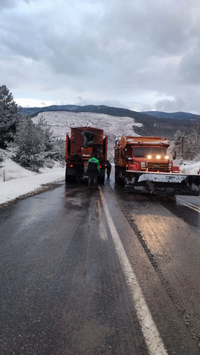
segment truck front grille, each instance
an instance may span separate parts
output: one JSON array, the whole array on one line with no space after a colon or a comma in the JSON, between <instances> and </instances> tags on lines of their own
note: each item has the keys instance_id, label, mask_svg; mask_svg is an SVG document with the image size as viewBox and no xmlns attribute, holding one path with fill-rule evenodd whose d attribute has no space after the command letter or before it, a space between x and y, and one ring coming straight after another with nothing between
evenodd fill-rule
<instances>
[{"instance_id":1,"label":"truck front grille","mask_svg":"<svg viewBox=\"0 0 200 355\"><path fill-rule=\"evenodd\" d=\"M147 165L148 171L168 171L167 166L167 164L163 163L151 163L149 161Z\"/></svg>"}]
</instances>

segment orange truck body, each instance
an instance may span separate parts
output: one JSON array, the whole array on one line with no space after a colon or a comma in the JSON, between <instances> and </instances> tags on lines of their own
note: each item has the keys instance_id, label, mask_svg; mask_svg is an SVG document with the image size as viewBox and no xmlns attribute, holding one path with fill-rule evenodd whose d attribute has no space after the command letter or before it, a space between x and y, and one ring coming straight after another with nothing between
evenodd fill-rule
<instances>
[{"instance_id":1,"label":"orange truck body","mask_svg":"<svg viewBox=\"0 0 200 355\"><path fill-rule=\"evenodd\" d=\"M179 167L173 167L173 161L169 159L167 152L167 148L170 146L170 142L166 138L156 137L142 137L126 136L122 136L120 140L115 140L115 157L114 159L115 165L126 169L127 170L145 171L160 172L179 172Z\"/></svg>"},{"instance_id":2,"label":"orange truck body","mask_svg":"<svg viewBox=\"0 0 200 355\"><path fill-rule=\"evenodd\" d=\"M199 195L200 179L197 174L193 175L182 174L178 166L174 166L172 161L167 154L167 148L171 145L168 139L163 137L133 136L123 136L115 141L115 153L114 157L115 169L115 182L119 184L124 183L126 192L143 193L162 194L173 195L177 194L184 195Z\"/></svg>"},{"instance_id":3,"label":"orange truck body","mask_svg":"<svg viewBox=\"0 0 200 355\"><path fill-rule=\"evenodd\" d=\"M106 135L104 138L104 132L100 129L92 127L75 127L71 129L71 135L66 135L66 148L65 155L66 171L65 178L66 182L72 182L79 178L87 177L87 163L90 158L96 153L100 164L100 172L98 178L98 183L104 183L105 176L105 172L107 156L107 150L108 138Z\"/></svg>"}]
</instances>

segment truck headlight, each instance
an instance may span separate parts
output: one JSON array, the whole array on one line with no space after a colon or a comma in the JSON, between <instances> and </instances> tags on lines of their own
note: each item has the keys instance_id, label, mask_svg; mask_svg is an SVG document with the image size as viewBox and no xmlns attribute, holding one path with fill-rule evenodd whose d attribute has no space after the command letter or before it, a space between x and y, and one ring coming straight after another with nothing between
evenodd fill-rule
<instances>
[{"instance_id":1,"label":"truck headlight","mask_svg":"<svg viewBox=\"0 0 200 355\"><path fill-rule=\"evenodd\" d=\"M147 159L151 159L152 157L153 156L149 155L148 154Z\"/></svg>"},{"instance_id":2,"label":"truck headlight","mask_svg":"<svg viewBox=\"0 0 200 355\"><path fill-rule=\"evenodd\" d=\"M161 159L161 157L162 156L158 155L157 154L156 159Z\"/></svg>"},{"instance_id":3,"label":"truck headlight","mask_svg":"<svg viewBox=\"0 0 200 355\"><path fill-rule=\"evenodd\" d=\"M167 161L169 158L169 156L166 155L165 158Z\"/></svg>"},{"instance_id":4,"label":"truck headlight","mask_svg":"<svg viewBox=\"0 0 200 355\"><path fill-rule=\"evenodd\" d=\"M146 163L145 162L141 162L141 168L146 168Z\"/></svg>"}]
</instances>

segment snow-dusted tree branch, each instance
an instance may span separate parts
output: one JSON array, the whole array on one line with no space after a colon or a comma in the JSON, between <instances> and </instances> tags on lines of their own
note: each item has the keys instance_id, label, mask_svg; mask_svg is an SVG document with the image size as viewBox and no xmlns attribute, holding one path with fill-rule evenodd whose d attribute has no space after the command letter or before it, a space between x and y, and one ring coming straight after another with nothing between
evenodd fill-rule
<instances>
[{"instance_id":1,"label":"snow-dusted tree branch","mask_svg":"<svg viewBox=\"0 0 200 355\"><path fill-rule=\"evenodd\" d=\"M175 132L175 139L174 144L173 153L177 158L181 157L184 159L193 159L199 154L200 150L200 136L195 128L187 135L186 135L180 131Z\"/></svg>"}]
</instances>

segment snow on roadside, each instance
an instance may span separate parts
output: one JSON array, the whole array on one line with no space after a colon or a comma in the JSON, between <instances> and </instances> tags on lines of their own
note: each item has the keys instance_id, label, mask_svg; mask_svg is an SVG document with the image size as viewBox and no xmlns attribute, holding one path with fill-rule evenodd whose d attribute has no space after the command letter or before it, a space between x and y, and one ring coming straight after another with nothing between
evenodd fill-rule
<instances>
[{"instance_id":1,"label":"snow on roadside","mask_svg":"<svg viewBox=\"0 0 200 355\"><path fill-rule=\"evenodd\" d=\"M200 158L196 157L195 161L190 161L192 160L185 161L182 159L178 159L173 161L173 165L175 166L179 166L179 168L184 172L182 173L189 174L197 174L197 173L200 168Z\"/></svg>"},{"instance_id":2,"label":"snow on roadside","mask_svg":"<svg viewBox=\"0 0 200 355\"><path fill-rule=\"evenodd\" d=\"M4 182L3 181L3 176L5 173L5 181L9 181L9 180L22 178L36 175L38 173L30 171L26 169L25 169L15 162L9 158L8 157L5 161L1 163L2 168L0 170L0 183Z\"/></svg>"},{"instance_id":3,"label":"snow on roadside","mask_svg":"<svg viewBox=\"0 0 200 355\"><path fill-rule=\"evenodd\" d=\"M52 169L41 169L41 173L35 173L23 168L14 162L10 159L7 159L0 165L4 165L0 170L0 204L3 204L12 201L21 196L31 193L35 192L43 186L43 185L54 182L63 181L65 176L64 169L60 164L55 164L55 167ZM4 175L5 170L5 176L6 180L4 183L3 179Z\"/></svg>"}]
</instances>

